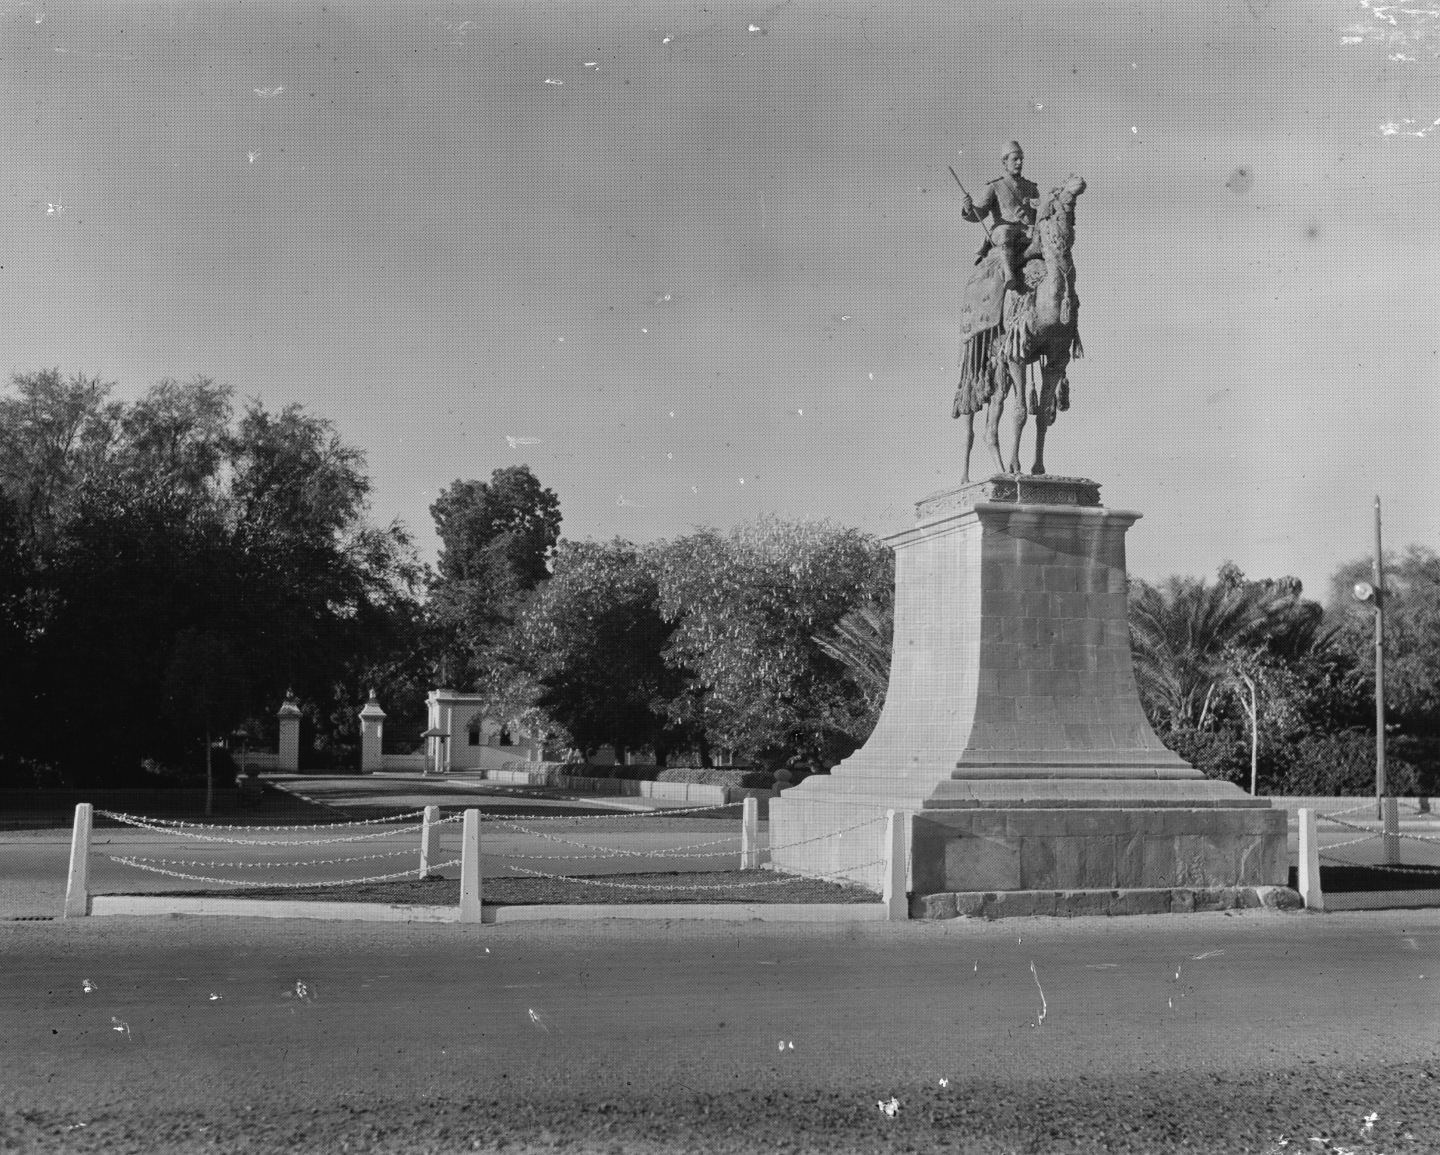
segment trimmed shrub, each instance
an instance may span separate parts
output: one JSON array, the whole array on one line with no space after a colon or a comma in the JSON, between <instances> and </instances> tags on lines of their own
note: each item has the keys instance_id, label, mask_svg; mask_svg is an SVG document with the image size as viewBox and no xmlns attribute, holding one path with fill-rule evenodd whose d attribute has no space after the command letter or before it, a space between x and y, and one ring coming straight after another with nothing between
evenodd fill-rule
<instances>
[{"instance_id":1,"label":"trimmed shrub","mask_svg":"<svg viewBox=\"0 0 1440 1155\"><path fill-rule=\"evenodd\" d=\"M1302 796L1373 796L1375 788L1375 740L1373 734L1353 730L1330 734L1306 736L1296 744L1293 761L1288 773L1279 784L1281 793ZM1413 796L1418 792L1420 777L1417 767L1400 755L1402 750L1387 750L1386 768L1387 792L1394 795Z\"/></svg>"},{"instance_id":2,"label":"trimmed shrub","mask_svg":"<svg viewBox=\"0 0 1440 1155\"><path fill-rule=\"evenodd\" d=\"M1237 740L1233 733L1226 731L1206 731L1190 728L1179 728L1164 733L1161 737L1167 747L1204 774L1209 779L1248 785L1250 770L1250 753L1248 743Z\"/></svg>"}]
</instances>

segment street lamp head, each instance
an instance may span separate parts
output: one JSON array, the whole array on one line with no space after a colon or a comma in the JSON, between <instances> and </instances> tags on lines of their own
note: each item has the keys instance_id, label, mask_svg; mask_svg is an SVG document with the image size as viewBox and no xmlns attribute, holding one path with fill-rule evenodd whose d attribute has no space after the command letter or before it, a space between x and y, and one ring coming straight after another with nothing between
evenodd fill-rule
<instances>
[{"instance_id":1,"label":"street lamp head","mask_svg":"<svg viewBox=\"0 0 1440 1155\"><path fill-rule=\"evenodd\" d=\"M1352 591L1353 597L1358 601L1365 603L1373 603L1376 599L1376 589L1370 582L1361 581L1354 584Z\"/></svg>"}]
</instances>

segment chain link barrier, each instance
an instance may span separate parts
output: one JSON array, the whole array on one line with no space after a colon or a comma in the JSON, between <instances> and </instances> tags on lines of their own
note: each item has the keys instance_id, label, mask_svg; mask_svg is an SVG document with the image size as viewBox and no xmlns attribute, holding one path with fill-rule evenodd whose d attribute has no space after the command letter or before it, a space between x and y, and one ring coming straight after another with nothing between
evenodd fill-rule
<instances>
[{"instance_id":1,"label":"chain link barrier","mask_svg":"<svg viewBox=\"0 0 1440 1155\"><path fill-rule=\"evenodd\" d=\"M735 802L717 805L683 808L669 808L657 810L642 810L599 813L589 813L582 815L560 815L548 814L496 816L481 814L482 822L489 824L505 821L565 821L576 822L592 820L650 818L694 814L731 809L743 805L744 799Z\"/></svg>"},{"instance_id":2,"label":"chain link barrier","mask_svg":"<svg viewBox=\"0 0 1440 1155\"><path fill-rule=\"evenodd\" d=\"M203 860L176 860L128 856L123 859L111 856L111 860L141 863L156 863L168 865L242 869L267 869L332 865L370 860L414 855L419 852L415 847L384 853L352 856L338 859L285 862L248 863L244 862L222 862Z\"/></svg>"},{"instance_id":3,"label":"chain link barrier","mask_svg":"<svg viewBox=\"0 0 1440 1155\"><path fill-rule=\"evenodd\" d=\"M1435 874L1440 880L1440 864L1363 863L1348 859L1335 857L1332 852L1340 848L1392 838L1412 840L1423 844L1440 842L1440 837L1398 831L1390 832L1338 818L1337 814L1350 814L1374 809L1373 802L1349 810L1316 814L1317 822L1330 822L1339 827L1365 832L1361 837L1330 845L1317 852L1317 859L1331 866L1352 867L1413 875L1422 874Z\"/></svg>"},{"instance_id":4,"label":"chain link barrier","mask_svg":"<svg viewBox=\"0 0 1440 1155\"><path fill-rule=\"evenodd\" d=\"M1388 836L1383 830L1377 832L1373 827L1351 822L1328 815L1316 814L1317 821L1328 821L1347 828L1365 832L1376 837ZM1419 834L1411 832L1397 831L1389 834L1389 837L1432 843L1440 843L1440 836Z\"/></svg>"},{"instance_id":5,"label":"chain link barrier","mask_svg":"<svg viewBox=\"0 0 1440 1155\"><path fill-rule=\"evenodd\" d=\"M735 856L741 834L651 851L607 848L568 839L520 825L526 822L689 815L728 810L744 804L742 800L722 805L584 815L480 816L487 827L505 827L519 834L594 853L582 854L532 854L489 851L482 840L482 855L504 859L566 861L630 859L717 858ZM159 819L99 809L98 814L141 830L220 845L303 847L365 842L402 835L421 835L426 824L413 822L379 831L332 838L298 839L257 839L202 833L206 831L311 831L390 824L423 816L424 809L383 818L301 826L252 827ZM416 854L417 847L343 858L281 862L220 862L108 855L112 862L183 880L235 887L299 889L393 881L419 875L421 868L383 875L327 881L271 882L217 878L168 869L177 866L252 870L325 866ZM516 872L541 878L634 890L705 891L788 885L808 877L831 878L848 873L844 870L817 876L792 876L775 880L693 886L614 883L511 866ZM772 853L844 836L886 820L883 815L780 846L759 847ZM430 828L462 821L463 812L439 819ZM460 864L459 859L428 867L429 873ZM862 870L885 862L879 859L849 869ZM729 848L711 851L705 848L724 845Z\"/></svg>"},{"instance_id":6,"label":"chain link barrier","mask_svg":"<svg viewBox=\"0 0 1440 1155\"><path fill-rule=\"evenodd\" d=\"M137 818L156 826L191 827L210 830L242 830L265 831L300 830L320 830L338 827L371 825L398 821L423 815L423 809L380 818L346 821L324 824L263 826L259 825L232 824L228 825L191 822L182 820L137 816L97 809L96 814L123 821Z\"/></svg>"},{"instance_id":7,"label":"chain link barrier","mask_svg":"<svg viewBox=\"0 0 1440 1155\"><path fill-rule=\"evenodd\" d=\"M344 886L397 880L420 874L420 868L385 875L354 879L292 883L237 880L213 878L172 871L144 864L141 860L111 856L113 861L165 876L193 881L239 887L262 888L304 889L329 886ZM431 872L461 864L459 860L452 860L428 867Z\"/></svg>"},{"instance_id":8,"label":"chain link barrier","mask_svg":"<svg viewBox=\"0 0 1440 1155\"><path fill-rule=\"evenodd\" d=\"M231 845L276 846L312 846L369 841L408 833L413 834L424 829L424 823L417 823L369 834L327 839L245 839L208 835L177 827L155 825L153 819L98 809L96 813L150 832L188 838L199 841ZM437 820L432 826L459 822L463 817L463 813ZM358 823L335 824L341 826L359 825Z\"/></svg>"}]
</instances>

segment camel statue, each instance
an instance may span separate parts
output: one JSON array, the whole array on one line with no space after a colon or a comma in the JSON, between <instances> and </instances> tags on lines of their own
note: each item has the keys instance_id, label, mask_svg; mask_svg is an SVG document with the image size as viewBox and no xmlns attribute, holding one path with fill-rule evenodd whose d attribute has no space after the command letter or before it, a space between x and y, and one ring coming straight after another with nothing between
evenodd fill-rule
<instances>
[{"instance_id":1,"label":"camel statue","mask_svg":"<svg viewBox=\"0 0 1440 1155\"><path fill-rule=\"evenodd\" d=\"M1047 430L1059 412L1069 408L1067 365L1084 354L1078 331L1079 300L1075 292L1075 271L1072 257L1075 200L1087 189L1085 179L1072 175L1049 195L1038 217L1027 258L1032 256L1037 245L1044 256L1027 260L1023 270L1025 291L1006 290L998 326L968 337L964 358L966 374L956 401L955 416L969 416L983 400L987 414L987 439L1001 473L1021 473L1019 447L1028 412L1036 416L1034 474L1045 474L1044 449ZM1008 464L1000 452L999 429L1007 394L1013 391L1019 400ZM1038 394L1032 382L1027 390L1027 367L1039 362L1041 385ZM1016 260L1016 255L997 252L990 257L1000 266ZM968 481L972 434L967 440L964 480Z\"/></svg>"}]
</instances>

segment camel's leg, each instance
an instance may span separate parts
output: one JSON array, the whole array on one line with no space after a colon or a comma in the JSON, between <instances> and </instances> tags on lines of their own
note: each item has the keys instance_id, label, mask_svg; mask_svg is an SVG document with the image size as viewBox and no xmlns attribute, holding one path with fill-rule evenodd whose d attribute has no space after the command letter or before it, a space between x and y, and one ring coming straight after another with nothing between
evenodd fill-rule
<instances>
[{"instance_id":1,"label":"camel's leg","mask_svg":"<svg viewBox=\"0 0 1440 1155\"><path fill-rule=\"evenodd\" d=\"M1038 475L1045 474L1044 449L1048 426L1053 422L1056 411L1056 397L1058 385L1065 372L1065 365L1052 360L1041 369L1042 385L1036 417L1035 458L1031 473Z\"/></svg>"},{"instance_id":2,"label":"camel's leg","mask_svg":"<svg viewBox=\"0 0 1440 1155\"><path fill-rule=\"evenodd\" d=\"M1013 429L1013 436L1008 465L1002 467L1006 473L1017 474L1022 472L1019 452L1021 439L1027 418L1027 402L1025 388L1026 368L1023 362L1008 361L1006 365L1012 388L1017 399Z\"/></svg>"},{"instance_id":3,"label":"camel's leg","mask_svg":"<svg viewBox=\"0 0 1440 1155\"><path fill-rule=\"evenodd\" d=\"M997 473L1006 473L1006 466L1000 450L999 437L1000 422L1005 409L1005 399L1003 394L998 388L992 395L987 405L986 438L995 460Z\"/></svg>"}]
</instances>

